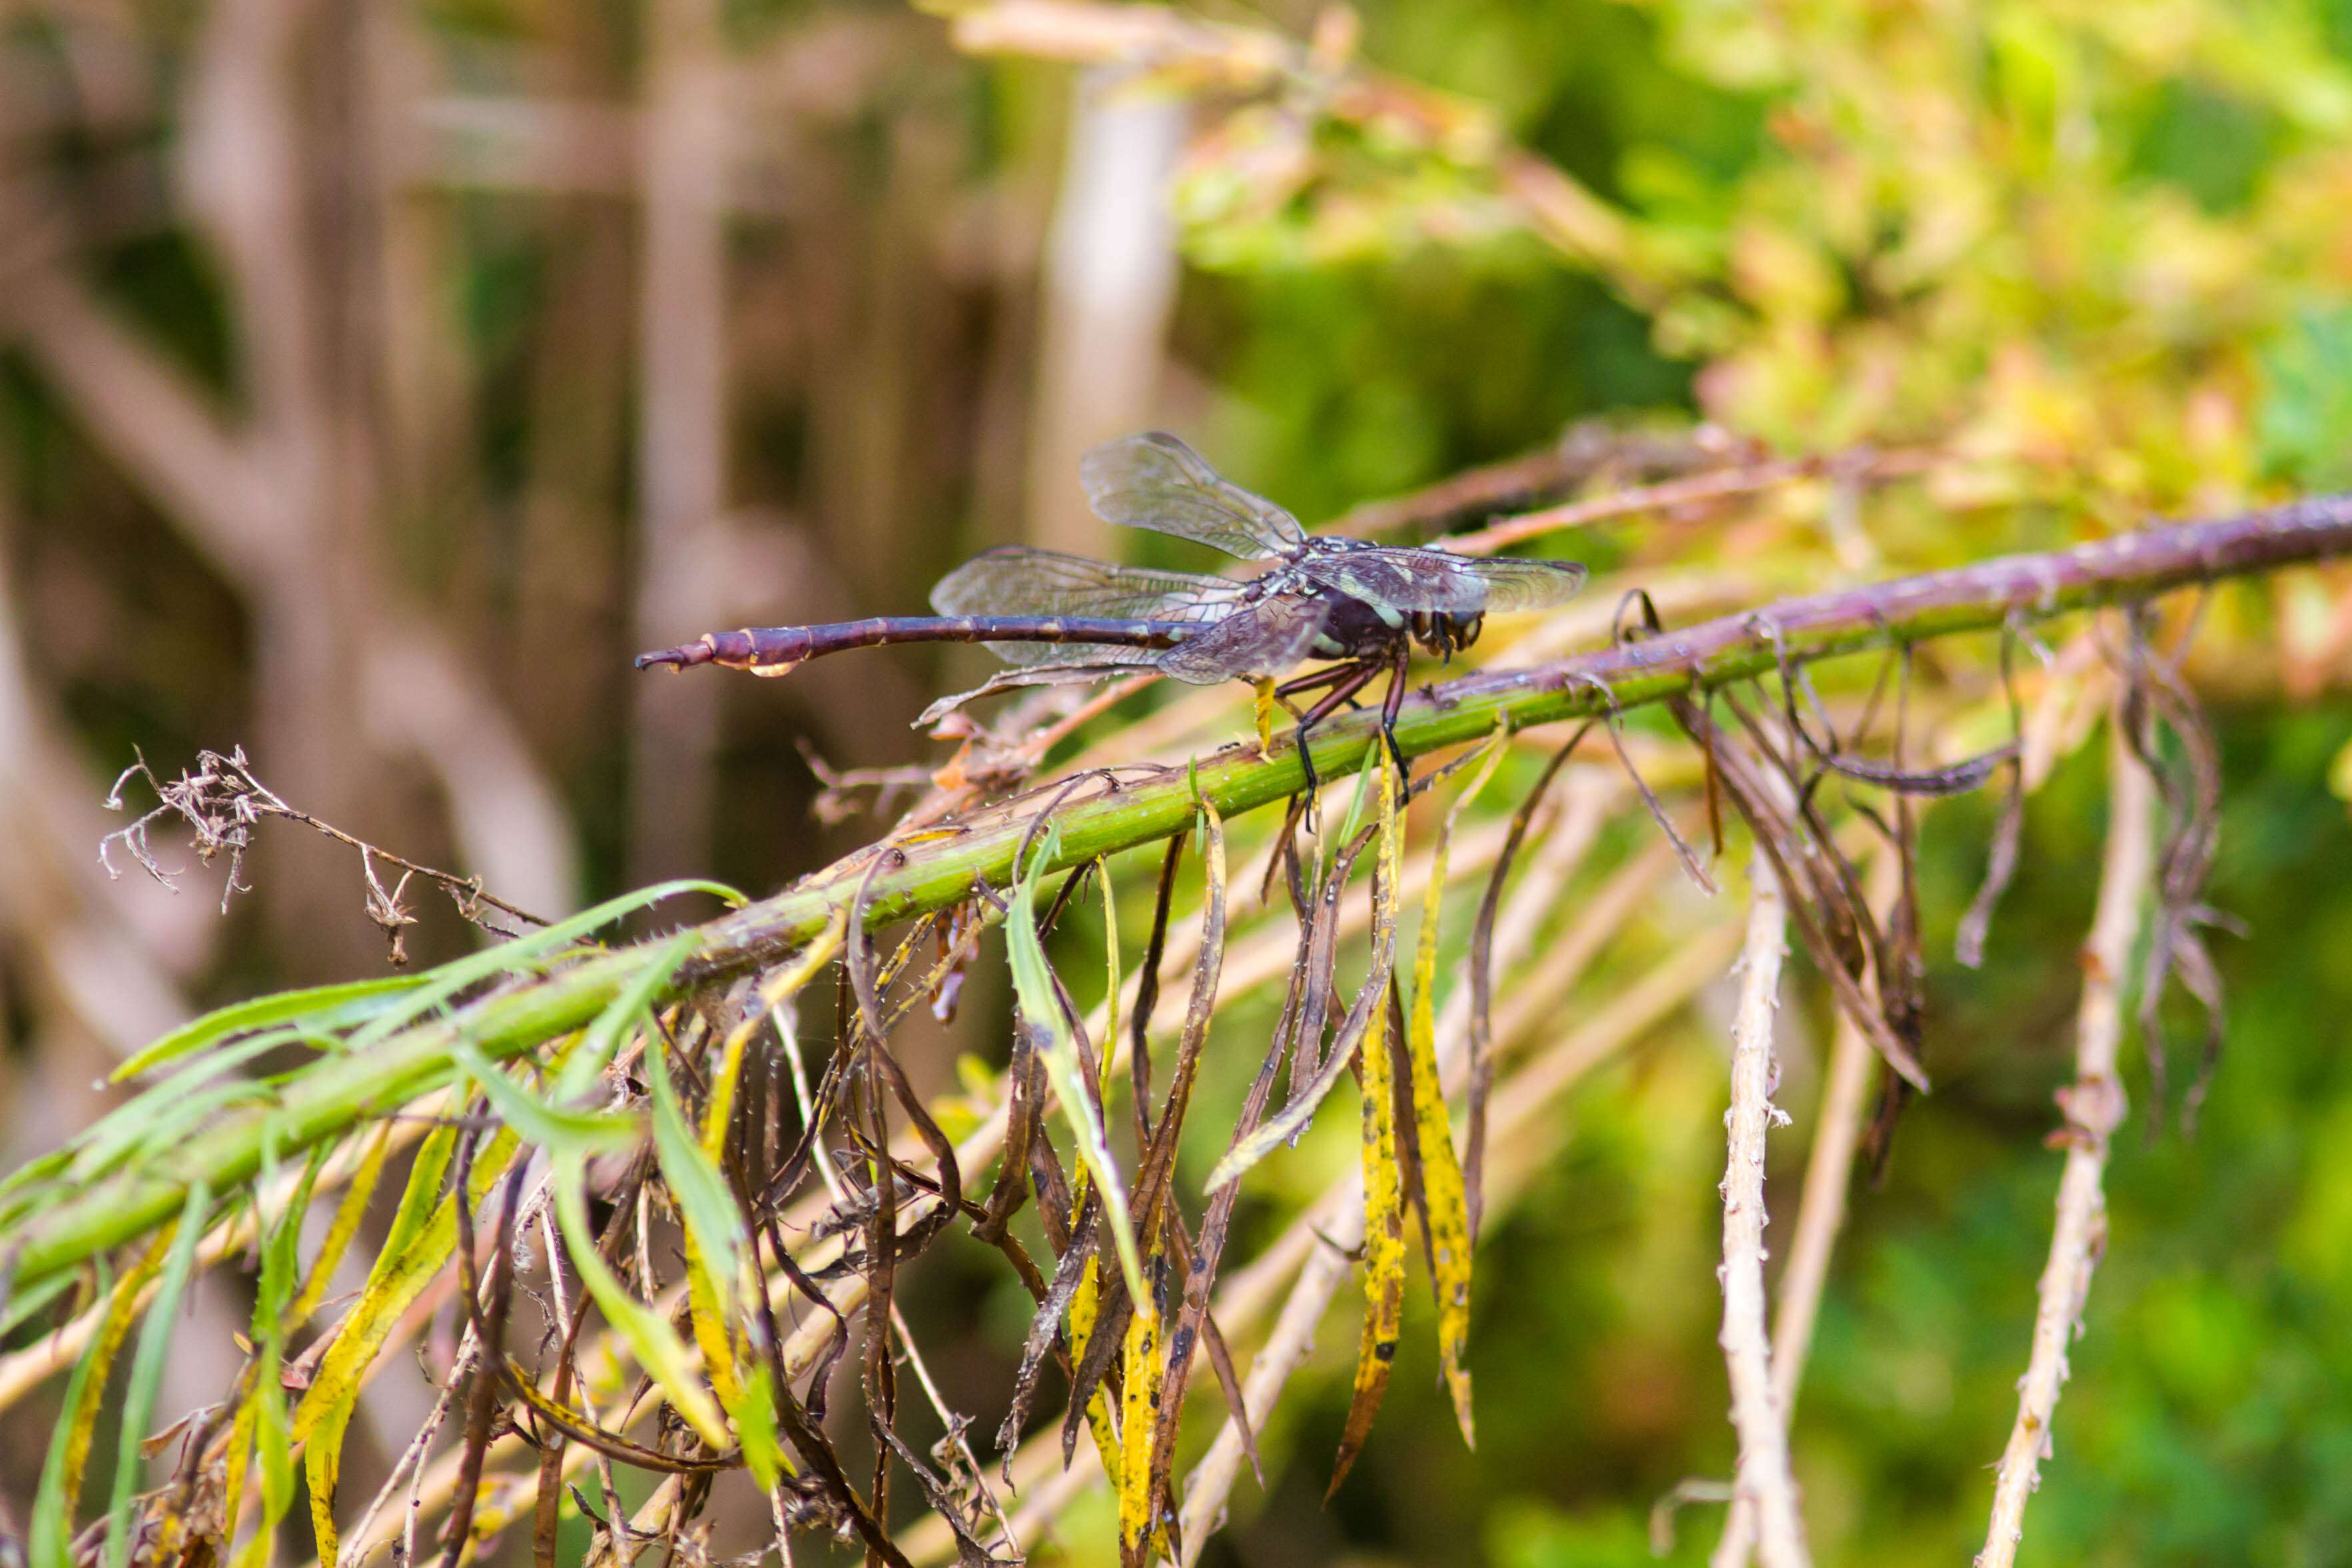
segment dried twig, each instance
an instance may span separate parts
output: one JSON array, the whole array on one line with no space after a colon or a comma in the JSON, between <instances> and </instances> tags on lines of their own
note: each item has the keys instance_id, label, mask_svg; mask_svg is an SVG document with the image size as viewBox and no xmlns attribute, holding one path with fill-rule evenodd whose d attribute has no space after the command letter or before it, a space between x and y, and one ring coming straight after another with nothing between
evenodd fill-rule
<instances>
[{"instance_id":1,"label":"dried twig","mask_svg":"<svg viewBox=\"0 0 2352 1568\"><path fill-rule=\"evenodd\" d=\"M445 888L462 917L503 939L522 934L488 921L484 906L542 927L550 922L486 891L479 877L467 878L415 863L356 837L290 805L260 782L239 747L227 755L201 750L194 766L168 784L160 780L142 755L118 777L104 804L111 811L125 810L122 790L133 776L144 779L161 804L100 841L100 858L110 876L118 874L106 850L117 843L155 880L176 891L173 877L155 858L150 834L157 822L176 816L194 831L197 858L207 864L225 852L229 859L220 909L225 915L235 894L251 889L240 879L245 858L252 847L254 828L266 817L278 817L296 822L360 851L367 887L366 910L391 942L391 963L405 963L404 928L415 922L402 897L410 877L421 875ZM380 860L403 872L395 887L386 890L375 868Z\"/></svg>"},{"instance_id":2,"label":"dried twig","mask_svg":"<svg viewBox=\"0 0 2352 1568\"><path fill-rule=\"evenodd\" d=\"M2029 1365L2021 1384L2019 1414L1999 1465L1986 1546L1975 1561L1979 1568L2007 1568L2014 1560L2027 1500L2038 1485L2040 1461L2052 1452L2050 1428L2061 1386L2067 1375L2067 1348L2079 1325L2092 1277L2106 1239L2103 1175L2111 1136L2125 1116L2126 1100L2117 1073L2125 979L2154 868L2151 837L2157 801L2156 784L2118 732L2110 742L2110 825L2099 895L2089 941L2082 954L2084 990L2078 1015L2075 1081L2057 1095L2065 1125L2053 1138L2067 1149L2050 1257L2040 1281Z\"/></svg>"},{"instance_id":3,"label":"dried twig","mask_svg":"<svg viewBox=\"0 0 2352 1568\"><path fill-rule=\"evenodd\" d=\"M1760 1554L1767 1568L1796 1568L1810 1563L1789 1456L1784 1408L1773 1394L1763 1276L1765 1143L1769 1128L1786 1118L1769 1103L1776 1070L1772 1057L1773 1019L1786 931L1785 902L1772 865L1759 850L1750 865L1751 909L1741 961L1743 982L1733 1032L1727 1165L1721 1191L1724 1206L1724 1320L1720 1341L1727 1357L1732 1397L1732 1418L1740 1441L1735 1491L1757 1508ZM1715 1558L1718 1568L1730 1563L1728 1536Z\"/></svg>"}]
</instances>

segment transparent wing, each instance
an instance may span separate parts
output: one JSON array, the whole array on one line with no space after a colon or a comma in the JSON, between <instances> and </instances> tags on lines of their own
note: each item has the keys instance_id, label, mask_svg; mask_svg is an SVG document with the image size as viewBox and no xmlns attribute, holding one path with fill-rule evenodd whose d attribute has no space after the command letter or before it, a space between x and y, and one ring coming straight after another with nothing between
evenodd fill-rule
<instances>
[{"instance_id":1,"label":"transparent wing","mask_svg":"<svg viewBox=\"0 0 2352 1568\"><path fill-rule=\"evenodd\" d=\"M1462 569L1472 562L1434 551L1366 546L1359 548L1322 550L1297 563L1299 573L1364 603L1401 612L1438 612L1468 616L1482 613L1486 604L1486 588L1475 576Z\"/></svg>"},{"instance_id":2,"label":"transparent wing","mask_svg":"<svg viewBox=\"0 0 2352 1568\"><path fill-rule=\"evenodd\" d=\"M1123 566L1062 552L1019 546L1003 546L982 552L942 578L930 593L930 603L943 616L1062 615L1134 619L1198 620L1219 615L1241 592L1242 584L1216 576Z\"/></svg>"},{"instance_id":3,"label":"transparent wing","mask_svg":"<svg viewBox=\"0 0 2352 1568\"><path fill-rule=\"evenodd\" d=\"M1080 464L1081 479L1095 513L1111 523L1156 531L1204 543L1243 559L1287 558L1304 546L1306 535L1296 519L1285 510L1223 479L1202 458L1177 437L1161 432L1148 432L1114 440L1087 453Z\"/></svg>"},{"instance_id":4,"label":"transparent wing","mask_svg":"<svg viewBox=\"0 0 2352 1568\"><path fill-rule=\"evenodd\" d=\"M1487 612L1529 611L1553 607L1568 601L1580 590L1589 574L1584 564L1570 562L1512 558L1464 559L1457 563L1486 584Z\"/></svg>"},{"instance_id":5,"label":"transparent wing","mask_svg":"<svg viewBox=\"0 0 2352 1568\"><path fill-rule=\"evenodd\" d=\"M1127 619L1197 622L1226 615L1243 585L1222 577L1116 565L1085 557L1020 546L1003 546L982 553L948 574L931 590L931 604L942 616L1058 615ZM1088 644L989 643L990 650L1010 664L1030 667L1150 664L1162 650Z\"/></svg>"},{"instance_id":6,"label":"transparent wing","mask_svg":"<svg viewBox=\"0 0 2352 1568\"><path fill-rule=\"evenodd\" d=\"M1587 573L1576 563L1464 557L1432 549L1369 547L1314 554L1297 564L1302 574L1364 602L1399 611L1469 615L1541 608L1565 602L1580 588Z\"/></svg>"},{"instance_id":7,"label":"transparent wing","mask_svg":"<svg viewBox=\"0 0 2352 1568\"><path fill-rule=\"evenodd\" d=\"M1195 637L1156 656L1157 667L1167 675L1190 684L1207 685L1239 677L1270 676L1283 672L1307 657L1323 628L1329 607L1322 601L1305 596L1273 596L1235 612Z\"/></svg>"}]
</instances>

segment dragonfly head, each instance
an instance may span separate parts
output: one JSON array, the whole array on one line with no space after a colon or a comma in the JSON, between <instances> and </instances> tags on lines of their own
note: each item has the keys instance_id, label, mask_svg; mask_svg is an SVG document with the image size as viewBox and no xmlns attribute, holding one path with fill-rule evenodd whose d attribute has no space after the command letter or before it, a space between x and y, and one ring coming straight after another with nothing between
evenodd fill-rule
<instances>
[{"instance_id":1,"label":"dragonfly head","mask_svg":"<svg viewBox=\"0 0 2352 1568\"><path fill-rule=\"evenodd\" d=\"M1428 650L1447 659L1454 651L1465 648L1475 643L1483 629L1484 614L1461 615L1444 612L1415 612L1409 620L1409 631L1413 640Z\"/></svg>"}]
</instances>

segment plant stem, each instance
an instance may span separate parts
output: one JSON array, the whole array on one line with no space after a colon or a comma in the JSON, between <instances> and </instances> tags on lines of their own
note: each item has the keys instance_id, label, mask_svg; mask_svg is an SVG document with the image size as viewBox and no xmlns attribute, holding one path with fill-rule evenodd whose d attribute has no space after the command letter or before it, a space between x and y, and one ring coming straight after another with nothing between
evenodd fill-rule
<instances>
[{"instance_id":1,"label":"plant stem","mask_svg":"<svg viewBox=\"0 0 2352 1568\"><path fill-rule=\"evenodd\" d=\"M2352 496L2334 496L2213 521L2152 529L2054 552L2015 556L1834 593L1794 598L1627 645L1518 669L1477 673L1408 698L1395 729L1401 751L1412 757L1484 737L1501 722L1517 729L1640 706L1828 657L2050 617L2071 610L2144 599L2189 584L2214 582L2352 552ZM904 847L905 864L873 877L865 906L869 925L888 924L1007 884L1013 852L1033 821L1017 805L978 814L953 837ZM1055 810L1058 844L1044 864L1046 874L1170 836L1192 820L1192 780L1179 768L1146 784L1123 783ZM705 970L755 964L808 940L856 894L866 860L857 856L795 888L712 923L700 962ZM1199 792L1226 817L1299 793L1305 782L1297 750L1286 744L1265 757L1238 743L1197 762ZM1328 784L1359 770L1378 728L1371 714L1355 714L1319 726L1311 747L1318 775Z\"/></svg>"},{"instance_id":2,"label":"plant stem","mask_svg":"<svg viewBox=\"0 0 2352 1568\"><path fill-rule=\"evenodd\" d=\"M1395 727L1399 748L1409 758L1478 739L1505 723L1516 729L1625 710L1833 656L2021 623L2352 552L2352 496L2331 496L2212 521L2151 529L2054 552L2017 556L1777 604L1600 651L1521 668L1476 673L1410 697ZM28 1220L10 1237L20 1289L152 1229L177 1212L193 1180L226 1192L256 1173L266 1135L285 1158L434 1088L452 1070L450 1046L460 1037L494 1060L520 1055L597 1016L656 950L644 947L606 952L511 986L353 1055L325 1058L287 1080L275 1105L226 1115L169 1166L104 1179ZM1034 795L980 811L958 824L894 845L900 862L866 876L874 849L855 856L785 891L707 923L671 987L672 994L770 963L812 941L856 900L867 926L882 926L1006 886L1016 849L1034 827ZM1171 836L1193 821L1196 791L1226 817L1298 794L1305 781L1297 749L1285 744L1268 756L1240 743L1140 784L1107 780L1096 793L1055 807L1050 841L1040 834L1043 875ZM1320 726L1311 748L1318 774L1328 784L1360 770L1378 732L1374 715L1362 713Z\"/></svg>"}]
</instances>

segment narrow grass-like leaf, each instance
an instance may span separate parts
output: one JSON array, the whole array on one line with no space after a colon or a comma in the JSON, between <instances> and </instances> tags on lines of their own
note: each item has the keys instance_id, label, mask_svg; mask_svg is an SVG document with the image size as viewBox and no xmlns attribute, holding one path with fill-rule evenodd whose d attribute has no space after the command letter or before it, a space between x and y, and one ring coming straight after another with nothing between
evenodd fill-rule
<instances>
[{"instance_id":1,"label":"narrow grass-like leaf","mask_svg":"<svg viewBox=\"0 0 2352 1568\"><path fill-rule=\"evenodd\" d=\"M1393 967L1399 894L1396 884L1401 856L1401 821L1394 790L1382 784L1373 879L1369 966L1364 983L1319 1070L1278 1113L1234 1142L1210 1174L1205 1188L1213 1194L1236 1181L1255 1164L1301 1132L1376 1026L1374 1019L1385 1005L1385 994ZM1394 775L1382 772L1383 781Z\"/></svg>"},{"instance_id":2,"label":"narrow grass-like leaf","mask_svg":"<svg viewBox=\"0 0 2352 1568\"><path fill-rule=\"evenodd\" d=\"M107 1311L71 1374L32 1509L28 1534L29 1568L72 1568L73 1514L112 1363L137 1314L142 1292L162 1266L173 1234L168 1229L158 1234L141 1261L112 1289Z\"/></svg>"},{"instance_id":3,"label":"narrow grass-like leaf","mask_svg":"<svg viewBox=\"0 0 2352 1568\"><path fill-rule=\"evenodd\" d=\"M1096 862L1104 919L1107 983L1105 996L1107 1021L1102 1037L1104 1063L1107 1069L1120 1036L1120 995L1122 978L1116 899L1108 857ZM1147 1109L1139 1099L1134 1109L1139 1136Z\"/></svg>"},{"instance_id":4,"label":"narrow grass-like leaf","mask_svg":"<svg viewBox=\"0 0 2352 1568\"><path fill-rule=\"evenodd\" d=\"M321 1568L335 1568L339 1542L332 1510L345 1431L355 1405L362 1378L398 1320L453 1257L457 1237L454 1197L439 1195L454 1142L454 1132L441 1128L421 1147L392 1231L361 1296L339 1327L293 1418L291 1437L305 1445L305 1469ZM468 1188L468 1205L477 1205L503 1172L519 1142L513 1131L501 1129L476 1159Z\"/></svg>"},{"instance_id":5,"label":"narrow grass-like leaf","mask_svg":"<svg viewBox=\"0 0 2352 1568\"><path fill-rule=\"evenodd\" d=\"M232 1005L197 1017L165 1035L110 1072L109 1081L118 1083L131 1079L228 1037L299 1021L310 1031L329 1033L360 1025L391 1005L390 999L415 989L432 979L431 972L364 981L340 983L273 994Z\"/></svg>"},{"instance_id":6,"label":"narrow grass-like leaf","mask_svg":"<svg viewBox=\"0 0 2352 1568\"><path fill-rule=\"evenodd\" d=\"M119 1416L121 1426L109 1512L104 1561L108 1568L128 1568L132 1505L143 1478L142 1441L155 1405L179 1303L193 1270L196 1246L205 1229L212 1201L209 1188L201 1180L191 1187L161 1275L158 1289L142 1323Z\"/></svg>"},{"instance_id":7,"label":"narrow grass-like leaf","mask_svg":"<svg viewBox=\"0 0 2352 1568\"><path fill-rule=\"evenodd\" d=\"M541 961L628 913L685 892L706 892L736 908L745 901L742 894L716 882L679 879L623 895L549 927L444 964L420 978L425 984L353 1034L350 1041L356 1049L386 1037L470 987L499 975L515 973L537 968Z\"/></svg>"},{"instance_id":8,"label":"narrow grass-like leaf","mask_svg":"<svg viewBox=\"0 0 2352 1568\"><path fill-rule=\"evenodd\" d=\"M289 1333L306 1322L321 1300L372 1200L390 1152L392 1123L385 1122L379 1129L367 1152L347 1186L316 1258L292 1301L285 1305L283 1328Z\"/></svg>"},{"instance_id":9,"label":"narrow grass-like leaf","mask_svg":"<svg viewBox=\"0 0 2352 1568\"><path fill-rule=\"evenodd\" d=\"M9 1294L5 1311L0 1311L0 1341L4 1341L20 1326L73 1287L77 1280L71 1275L59 1275L42 1281L29 1289Z\"/></svg>"},{"instance_id":10,"label":"narrow grass-like leaf","mask_svg":"<svg viewBox=\"0 0 2352 1568\"><path fill-rule=\"evenodd\" d=\"M67 1174L69 1181L85 1182L151 1152L173 1149L190 1127L199 1125L220 1108L240 1100L268 1098L268 1086L243 1077L222 1085L212 1081L268 1050L300 1037L297 1030L275 1030L217 1050L186 1066L163 1082L145 1089L106 1114L77 1138Z\"/></svg>"},{"instance_id":11,"label":"narrow grass-like leaf","mask_svg":"<svg viewBox=\"0 0 2352 1568\"><path fill-rule=\"evenodd\" d=\"M649 1038L644 1058L654 1106L653 1127L657 1160L685 1227L690 1321L721 1407L735 1420L744 1457L764 1491L786 1468L764 1378L744 1378L738 1368L731 1331L743 1311L740 1296L748 1242L740 1210L712 1154L688 1121L659 1041Z\"/></svg>"},{"instance_id":12,"label":"narrow grass-like leaf","mask_svg":"<svg viewBox=\"0 0 2352 1568\"><path fill-rule=\"evenodd\" d=\"M729 1447L727 1431L720 1411L697 1379L686 1347L662 1316L633 1297L598 1253L583 1195L585 1171L583 1158L566 1153L553 1162L552 1192L565 1247L599 1309L677 1412L717 1449Z\"/></svg>"},{"instance_id":13,"label":"narrow grass-like leaf","mask_svg":"<svg viewBox=\"0 0 2352 1568\"><path fill-rule=\"evenodd\" d=\"M297 1316L299 1236L316 1181L329 1152L324 1147L315 1151L294 1194L275 1225L264 1234L251 1333L254 1349L231 1435L223 1510L226 1531L233 1536L241 1515L249 1462L257 1460L261 1471L262 1508L256 1532L235 1560L238 1568L257 1568L268 1561L278 1524L291 1504L293 1483L288 1415L281 1374L285 1339ZM353 1183L372 1192L388 1140L388 1127L380 1132L360 1173L365 1181ZM312 1271L320 1279L331 1273L334 1263L329 1259ZM339 1252L331 1230L329 1249Z\"/></svg>"},{"instance_id":14,"label":"narrow grass-like leaf","mask_svg":"<svg viewBox=\"0 0 2352 1568\"><path fill-rule=\"evenodd\" d=\"M1364 1279L1367 1301L1350 1405L1326 1501L1335 1494L1360 1453L1382 1399L1393 1363L1401 1324L1405 1261L1403 1209L1398 1152L1393 1056L1387 1032L1388 1007L1376 1004L1360 1054L1362 1086L1360 1121L1361 1155L1365 1198Z\"/></svg>"},{"instance_id":15,"label":"narrow grass-like leaf","mask_svg":"<svg viewBox=\"0 0 2352 1568\"><path fill-rule=\"evenodd\" d=\"M1161 1342L1162 1314L1155 1302L1151 1310L1138 1310L1129 1315L1124 1344L1118 1510L1120 1556L1123 1568L1143 1568L1148 1561L1155 1520L1154 1469L1152 1456L1165 1369ZM1151 1239L1148 1263L1155 1279L1164 1279L1168 1259L1160 1226L1146 1218Z\"/></svg>"},{"instance_id":16,"label":"narrow grass-like leaf","mask_svg":"<svg viewBox=\"0 0 2352 1568\"><path fill-rule=\"evenodd\" d=\"M1099 1324L1101 1290L1100 1251L1097 1247L1085 1260L1079 1288L1071 1301L1069 1314L1073 1365L1085 1361ZM1124 1494L1125 1478L1120 1436L1101 1386L1095 1388L1088 1398L1085 1415L1107 1476L1115 1492ZM1080 1194L1083 1198L1084 1175L1081 1172Z\"/></svg>"},{"instance_id":17,"label":"narrow grass-like leaf","mask_svg":"<svg viewBox=\"0 0 2352 1568\"><path fill-rule=\"evenodd\" d=\"M1451 840L1462 813L1485 788L1505 752L1505 731L1499 731L1483 746L1487 757L1449 807L1434 842L1416 951L1412 1006L1408 1026L1409 1093L1419 1155L1421 1213L1437 1313L1441 1362L1464 1441L1475 1447L1470 1380L1466 1361L1472 1277L1471 1244L1466 1187L1453 1140L1436 1059L1434 996L1440 924Z\"/></svg>"},{"instance_id":18,"label":"narrow grass-like leaf","mask_svg":"<svg viewBox=\"0 0 2352 1568\"><path fill-rule=\"evenodd\" d=\"M526 1090L503 1070L462 1041L452 1045L451 1056L483 1093L496 1117L525 1140L551 1152L586 1156L631 1147L641 1132L635 1116L605 1112L585 1112L564 1109Z\"/></svg>"},{"instance_id":19,"label":"narrow grass-like leaf","mask_svg":"<svg viewBox=\"0 0 2352 1568\"><path fill-rule=\"evenodd\" d=\"M561 1069L551 1098L559 1103L570 1103L589 1093L631 1029L646 1016L655 998L664 990L697 941L692 931L680 934L653 954L643 969L597 1017Z\"/></svg>"},{"instance_id":20,"label":"narrow grass-like leaf","mask_svg":"<svg viewBox=\"0 0 2352 1568\"><path fill-rule=\"evenodd\" d=\"M736 1278L746 1240L739 1211L724 1178L687 1121L659 1041L649 1039L644 1059L654 1108L653 1127L656 1154L669 1191L686 1225L696 1236L717 1277L730 1282Z\"/></svg>"},{"instance_id":21,"label":"narrow grass-like leaf","mask_svg":"<svg viewBox=\"0 0 2352 1568\"><path fill-rule=\"evenodd\" d=\"M1075 1037L1062 1007L1038 932L1035 900L1042 868L1055 854L1050 837L1015 885L1006 928L1008 951L1015 990L1024 1014L1044 1028L1041 1055L1055 1085L1064 1117L1069 1122L1078 1156L1094 1181L1128 1286L1139 1310L1150 1310L1144 1295L1141 1260L1130 1222L1126 1192L1108 1143L1100 1106L1087 1095Z\"/></svg>"}]
</instances>

